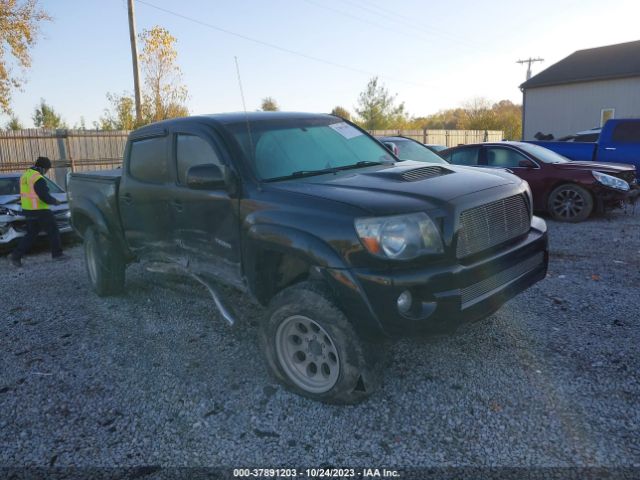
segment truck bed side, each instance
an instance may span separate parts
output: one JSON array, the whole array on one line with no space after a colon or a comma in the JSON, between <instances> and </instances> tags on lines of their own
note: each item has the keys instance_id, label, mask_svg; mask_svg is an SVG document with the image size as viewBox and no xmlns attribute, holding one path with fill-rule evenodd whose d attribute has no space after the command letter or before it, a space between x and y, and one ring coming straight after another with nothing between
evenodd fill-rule
<instances>
[{"instance_id":1,"label":"truck bed side","mask_svg":"<svg viewBox=\"0 0 640 480\"><path fill-rule=\"evenodd\" d=\"M528 141L527 143L535 144L553 151L572 160L581 161L593 161L594 159L597 148L597 143L583 142L569 142L547 141Z\"/></svg>"},{"instance_id":2,"label":"truck bed side","mask_svg":"<svg viewBox=\"0 0 640 480\"><path fill-rule=\"evenodd\" d=\"M121 168L116 170L71 173L68 180L68 191L72 225L75 231L82 237L87 227L94 226L101 233L111 237L124 248L124 238L120 220L120 215L118 201L118 193L122 172Z\"/></svg>"}]
</instances>

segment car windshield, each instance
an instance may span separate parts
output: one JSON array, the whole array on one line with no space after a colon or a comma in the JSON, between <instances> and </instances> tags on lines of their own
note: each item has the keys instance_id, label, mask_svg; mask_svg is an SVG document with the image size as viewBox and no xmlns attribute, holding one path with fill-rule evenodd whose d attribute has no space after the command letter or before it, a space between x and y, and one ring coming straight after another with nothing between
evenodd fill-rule
<instances>
[{"instance_id":1,"label":"car windshield","mask_svg":"<svg viewBox=\"0 0 640 480\"><path fill-rule=\"evenodd\" d=\"M537 159L545 163L567 163L571 161L563 156L546 148L537 145L524 143L519 143L517 146L526 152L532 155Z\"/></svg>"},{"instance_id":2,"label":"car windshield","mask_svg":"<svg viewBox=\"0 0 640 480\"><path fill-rule=\"evenodd\" d=\"M19 195L20 191L19 190L19 180L17 176L12 178L0 178L0 195Z\"/></svg>"},{"instance_id":3,"label":"car windshield","mask_svg":"<svg viewBox=\"0 0 640 480\"><path fill-rule=\"evenodd\" d=\"M19 177L15 176L17 177L0 178L0 195L20 195ZM58 194L59 193L64 193L64 190L48 178L44 177L47 184L49 188L50 193Z\"/></svg>"},{"instance_id":4,"label":"car windshield","mask_svg":"<svg viewBox=\"0 0 640 480\"><path fill-rule=\"evenodd\" d=\"M313 118L309 119L291 119L287 120L252 122L247 129L247 123L240 123L232 125L228 128L240 145L259 179L267 181L332 172L343 169L356 168L385 163L393 163L394 159L384 147L357 128L347 123L331 118Z\"/></svg>"},{"instance_id":5,"label":"car windshield","mask_svg":"<svg viewBox=\"0 0 640 480\"><path fill-rule=\"evenodd\" d=\"M395 144L399 150L398 157L402 160L410 160L428 162L432 163L447 164L448 162L426 147L416 142L409 140L390 139L389 141Z\"/></svg>"}]
</instances>

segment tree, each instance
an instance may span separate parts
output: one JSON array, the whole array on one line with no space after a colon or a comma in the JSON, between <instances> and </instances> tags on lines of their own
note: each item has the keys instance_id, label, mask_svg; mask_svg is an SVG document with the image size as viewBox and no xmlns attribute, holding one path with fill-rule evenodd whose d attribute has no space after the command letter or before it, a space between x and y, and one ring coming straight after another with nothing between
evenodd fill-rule
<instances>
[{"instance_id":1,"label":"tree","mask_svg":"<svg viewBox=\"0 0 640 480\"><path fill-rule=\"evenodd\" d=\"M86 121L84 116L82 116L81 115L80 120L78 123L74 124L73 129L76 130L87 130L86 125Z\"/></svg>"},{"instance_id":2,"label":"tree","mask_svg":"<svg viewBox=\"0 0 640 480\"><path fill-rule=\"evenodd\" d=\"M15 74L10 63L16 63L22 74L31 66L31 59L30 50L35 44L39 35L39 27L41 22L51 20L50 16L38 6L38 0L26 0L20 3L16 0L0 0L0 112L11 113L10 103L12 90L22 86L24 79ZM14 60L8 59L4 56L8 48Z\"/></svg>"},{"instance_id":3,"label":"tree","mask_svg":"<svg viewBox=\"0 0 640 480\"><path fill-rule=\"evenodd\" d=\"M363 127L369 130L380 129L384 129L392 127L400 128L407 120L407 116L403 102L396 106L396 99L397 95L391 95L383 84L380 83L378 77L373 77L368 83L365 91L361 92L359 96L356 112L360 118Z\"/></svg>"},{"instance_id":4,"label":"tree","mask_svg":"<svg viewBox=\"0 0 640 480\"><path fill-rule=\"evenodd\" d=\"M182 84L182 73L177 63L177 51L175 47L177 40L169 31L156 25L150 30L144 30L139 36L143 44L143 48L139 58L145 78L144 82L146 89L143 95L143 114L145 123L188 115L188 110L185 104L188 97L188 91L186 86Z\"/></svg>"},{"instance_id":5,"label":"tree","mask_svg":"<svg viewBox=\"0 0 640 480\"><path fill-rule=\"evenodd\" d=\"M264 111L278 111L280 110L279 106L276 101L276 100L271 97L265 97L262 101L261 106L261 110Z\"/></svg>"},{"instance_id":6,"label":"tree","mask_svg":"<svg viewBox=\"0 0 640 480\"><path fill-rule=\"evenodd\" d=\"M105 109L104 114L97 123L97 127L103 130L132 130L137 128L135 110L135 102L133 97L125 92L121 94L107 93L107 98L111 105L111 109Z\"/></svg>"},{"instance_id":7,"label":"tree","mask_svg":"<svg viewBox=\"0 0 640 480\"><path fill-rule=\"evenodd\" d=\"M38 128L50 128L54 129L63 128L67 128L66 123L62 120L60 115L56 113L54 109L46 103L44 99L41 99L39 105L35 108L33 117L34 125Z\"/></svg>"},{"instance_id":8,"label":"tree","mask_svg":"<svg viewBox=\"0 0 640 480\"><path fill-rule=\"evenodd\" d=\"M7 122L6 127L7 130L11 130L13 131L25 129L23 125L20 121L17 116L13 115L11 115L10 120Z\"/></svg>"},{"instance_id":9,"label":"tree","mask_svg":"<svg viewBox=\"0 0 640 480\"><path fill-rule=\"evenodd\" d=\"M335 106L331 112L332 115L335 115L347 120L351 121L351 115L349 111L344 108L340 106Z\"/></svg>"}]
</instances>

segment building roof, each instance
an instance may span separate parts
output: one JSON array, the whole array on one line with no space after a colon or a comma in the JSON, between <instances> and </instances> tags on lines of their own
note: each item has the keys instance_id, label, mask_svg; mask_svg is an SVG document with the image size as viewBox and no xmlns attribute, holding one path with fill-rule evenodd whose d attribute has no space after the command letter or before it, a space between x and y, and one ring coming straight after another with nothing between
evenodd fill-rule
<instances>
[{"instance_id":1,"label":"building roof","mask_svg":"<svg viewBox=\"0 0 640 480\"><path fill-rule=\"evenodd\" d=\"M577 51L539 73L519 86L524 89L563 84L600 80L640 76L640 41L625 43Z\"/></svg>"}]
</instances>

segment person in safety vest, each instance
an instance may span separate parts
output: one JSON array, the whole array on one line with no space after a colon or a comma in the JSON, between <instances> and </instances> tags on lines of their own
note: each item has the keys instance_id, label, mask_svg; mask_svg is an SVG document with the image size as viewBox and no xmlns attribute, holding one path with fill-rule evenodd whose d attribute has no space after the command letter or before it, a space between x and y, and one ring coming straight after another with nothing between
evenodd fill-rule
<instances>
[{"instance_id":1,"label":"person in safety vest","mask_svg":"<svg viewBox=\"0 0 640 480\"><path fill-rule=\"evenodd\" d=\"M60 260L68 258L62 251L60 235L53 212L50 210L50 206L61 204L50 193L44 176L51 167L51 160L46 157L38 157L34 166L27 169L20 179L20 192L22 212L26 219L26 235L21 240L10 256L11 263L18 268L22 266L21 258L29 251L40 231L44 230L48 235L53 259Z\"/></svg>"}]
</instances>

